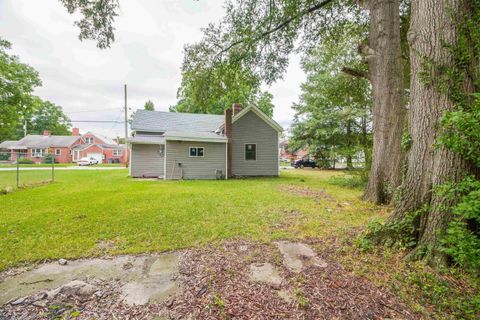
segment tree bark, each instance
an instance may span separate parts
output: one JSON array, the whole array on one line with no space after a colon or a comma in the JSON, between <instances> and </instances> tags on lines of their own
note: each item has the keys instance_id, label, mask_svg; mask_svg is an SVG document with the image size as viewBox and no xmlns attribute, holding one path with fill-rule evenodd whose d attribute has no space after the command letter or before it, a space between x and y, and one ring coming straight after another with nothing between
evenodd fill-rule
<instances>
[{"instance_id":1,"label":"tree bark","mask_svg":"<svg viewBox=\"0 0 480 320\"><path fill-rule=\"evenodd\" d=\"M447 49L446 44L456 45L455 13L461 10L460 0L413 0L411 26L408 35L410 47L411 71L409 125L409 132L411 139L411 146L408 154L406 179L402 185L400 199L392 215L389 219L389 223L394 223L404 218L407 213L416 211L423 207L428 209L422 212L417 226L418 230L418 244L411 256L417 258L424 259L435 265L446 264L446 257L438 249L439 239L451 218L451 214L447 207L451 205L448 200L432 191L435 187L445 183L459 181L467 166L459 154L453 152L442 146L435 148L435 143L439 133L439 122L446 111L451 110L454 106L448 91L440 91L438 87L439 74L435 67L442 66L453 67L454 62L451 50ZM429 80L425 81L425 73L428 73Z\"/></svg>"},{"instance_id":2,"label":"tree bark","mask_svg":"<svg viewBox=\"0 0 480 320\"><path fill-rule=\"evenodd\" d=\"M373 120L373 142L372 161L368 183L364 198L377 203L387 203L391 201L394 189L401 184L401 166L403 158L401 146L401 142L405 116L403 77L403 69L401 52L399 0L371 0L368 2L370 13L370 23L369 46L362 49L369 67L369 76L372 86L373 104L372 108Z\"/></svg>"}]
</instances>

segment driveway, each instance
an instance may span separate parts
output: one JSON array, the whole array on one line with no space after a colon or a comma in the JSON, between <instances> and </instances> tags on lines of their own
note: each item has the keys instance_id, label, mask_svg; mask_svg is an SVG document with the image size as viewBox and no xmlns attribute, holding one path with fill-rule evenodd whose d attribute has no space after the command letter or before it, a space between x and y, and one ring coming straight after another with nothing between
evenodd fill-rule
<instances>
[{"instance_id":1,"label":"driveway","mask_svg":"<svg viewBox=\"0 0 480 320\"><path fill-rule=\"evenodd\" d=\"M108 170L117 170L126 169L126 167L112 167L90 166L72 166L70 167L55 167L55 170ZM52 170L51 167L37 167L39 168L31 167L20 167L19 169L22 171L46 170ZM0 171L16 171L17 169L16 167L13 167L9 168L0 168Z\"/></svg>"}]
</instances>

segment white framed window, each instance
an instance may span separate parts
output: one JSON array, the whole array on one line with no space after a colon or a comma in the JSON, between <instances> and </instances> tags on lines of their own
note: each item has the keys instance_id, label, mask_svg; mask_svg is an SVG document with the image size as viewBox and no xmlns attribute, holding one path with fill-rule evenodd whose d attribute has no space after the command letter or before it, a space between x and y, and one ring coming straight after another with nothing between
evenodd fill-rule
<instances>
[{"instance_id":1,"label":"white framed window","mask_svg":"<svg viewBox=\"0 0 480 320\"><path fill-rule=\"evenodd\" d=\"M112 155L115 156L122 156L122 150L120 149L115 149L112 151Z\"/></svg>"},{"instance_id":2,"label":"white framed window","mask_svg":"<svg viewBox=\"0 0 480 320\"><path fill-rule=\"evenodd\" d=\"M61 149L55 149L55 154L56 156L60 156L61 154Z\"/></svg>"},{"instance_id":3,"label":"white framed window","mask_svg":"<svg viewBox=\"0 0 480 320\"><path fill-rule=\"evenodd\" d=\"M32 152L32 157L43 157L43 149L32 149L31 154Z\"/></svg>"},{"instance_id":4,"label":"white framed window","mask_svg":"<svg viewBox=\"0 0 480 320\"><path fill-rule=\"evenodd\" d=\"M252 144L245 144L245 160L256 160L256 152L257 146L258 145L250 143Z\"/></svg>"},{"instance_id":5,"label":"white framed window","mask_svg":"<svg viewBox=\"0 0 480 320\"><path fill-rule=\"evenodd\" d=\"M204 147L189 147L189 157L204 157L205 152L204 151Z\"/></svg>"},{"instance_id":6,"label":"white framed window","mask_svg":"<svg viewBox=\"0 0 480 320\"><path fill-rule=\"evenodd\" d=\"M85 140L86 144L93 144L94 142L94 138L92 137L86 137Z\"/></svg>"}]
</instances>

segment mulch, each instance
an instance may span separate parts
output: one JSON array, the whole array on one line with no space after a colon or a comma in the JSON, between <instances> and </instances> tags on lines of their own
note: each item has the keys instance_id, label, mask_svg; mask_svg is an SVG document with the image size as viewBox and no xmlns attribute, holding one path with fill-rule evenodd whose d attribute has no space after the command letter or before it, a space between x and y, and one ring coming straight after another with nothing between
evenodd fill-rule
<instances>
[{"instance_id":1,"label":"mulch","mask_svg":"<svg viewBox=\"0 0 480 320\"><path fill-rule=\"evenodd\" d=\"M104 295L85 300L57 301L55 305L60 308L53 310L49 306L39 307L32 304L19 306L6 305L0 308L0 319L53 319L58 316L69 319L68 315L76 311L80 313L75 319L148 319L161 315L163 319L304 319L419 319L420 317L411 311L392 293L376 287L365 279L345 270L341 265L334 260L332 253L327 250L318 253L320 258L328 263L326 268L311 266L299 274L293 273L283 266L283 257L274 243L263 243L240 240L232 240L219 245L183 250L179 254L179 272L175 279L181 288L178 294L160 305L137 306L128 306L120 302L118 294L118 284L113 281L102 285ZM275 266L284 280L280 285L256 282L250 278L250 265L254 263L270 263ZM321 247L320 239L315 241L315 248Z\"/></svg>"},{"instance_id":2,"label":"mulch","mask_svg":"<svg viewBox=\"0 0 480 320\"><path fill-rule=\"evenodd\" d=\"M166 309L168 315L175 319L419 319L392 293L380 290L366 280L346 271L341 265L330 259L328 255L318 255L329 264L327 268L309 267L299 275L291 272L283 266L281 255L274 244L264 244L241 241L231 241L220 247L211 247L200 250L186 252L186 259L182 259L179 280L183 285L184 291L176 297ZM271 263L276 266L285 280L281 285L277 286L255 282L249 278L249 267L251 263L265 263ZM286 292L293 298L289 301L284 300L280 294Z\"/></svg>"}]
</instances>

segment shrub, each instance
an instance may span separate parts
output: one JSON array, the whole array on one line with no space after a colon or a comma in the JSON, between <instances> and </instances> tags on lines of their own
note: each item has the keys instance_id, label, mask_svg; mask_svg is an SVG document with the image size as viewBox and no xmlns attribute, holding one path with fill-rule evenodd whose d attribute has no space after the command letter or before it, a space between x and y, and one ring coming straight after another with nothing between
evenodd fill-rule
<instances>
[{"instance_id":1,"label":"shrub","mask_svg":"<svg viewBox=\"0 0 480 320\"><path fill-rule=\"evenodd\" d=\"M58 163L58 162L55 158L53 154L46 154L43 159L43 163L47 164L51 164L53 160L54 163Z\"/></svg>"},{"instance_id":2,"label":"shrub","mask_svg":"<svg viewBox=\"0 0 480 320\"><path fill-rule=\"evenodd\" d=\"M36 163L32 160L28 158L22 157L23 158L19 158L17 161L17 163L22 164L32 164Z\"/></svg>"}]
</instances>

